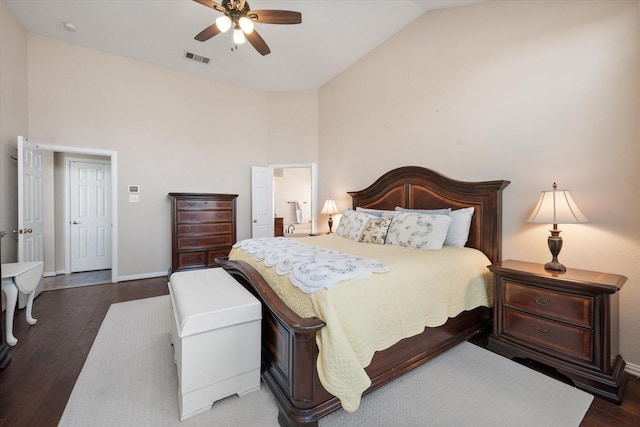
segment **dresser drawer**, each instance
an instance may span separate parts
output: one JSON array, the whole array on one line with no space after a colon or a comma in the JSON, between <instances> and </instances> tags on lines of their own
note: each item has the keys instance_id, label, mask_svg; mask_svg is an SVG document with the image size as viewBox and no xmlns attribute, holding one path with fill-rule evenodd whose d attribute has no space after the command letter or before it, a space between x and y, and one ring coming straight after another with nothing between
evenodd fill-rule
<instances>
[{"instance_id":1,"label":"dresser drawer","mask_svg":"<svg viewBox=\"0 0 640 427\"><path fill-rule=\"evenodd\" d=\"M177 254L178 262L178 268L203 267L205 266L206 252L203 251L199 252L186 252Z\"/></svg>"},{"instance_id":2,"label":"dresser drawer","mask_svg":"<svg viewBox=\"0 0 640 427\"><path fill-rule=\"evenodd\" d=\"M191 223L214 222L232 222L232 211L227 211L224 210L220 211L177 211L177 223Z\"/></svg>"},{"instance_id":3,"label":"dresser drawer","mask_svg":"<svg viewBox=\"0 0 640 427\"><path fill-rule=\"evenodd\" d=\"M183 236L187 235L189 236L206 235L223 234L227 233L232 234L233 229L232 223L228 222L226 223L216 223L194 224L179 224L177 227L177 235Z\"/></svg>"},{"instance_id":4,"label":"dresser drawer","mask_svg":"<svg viewBox=\"0 0 640 427\"><path fill-rule=\"evenodd\" d=\"M593 331L569 326L505 308L504 313L504 321L502 335L508 337L512 337L542 350L547 349L572 357L591 362L593 358Z\"/></svg>"},{"instance_id":5,"label":"dresser drawer","mask_svg":"<svg viewBox=\"0 0 640 427\"><path fill-rule=\"evenodd\" d=\"M190 249L204 249L219 246L230 246L232 243L232 238L231 234L222 235L201 237L181 237L177 239L177 247L179 250Z\"/></svg>"},{"instance_id":6,"label":"dresser drawer","mask_svg":"<svg viewBox=\"0 0 640 427\"><path fill-rule=\"evenodd\" d=\"M544 289L531 287L508 281L504 283L504 305L508 307L516 308L520 310L580 326L591 328L593 327L593 299L589 297L565 294Z\"/></svg>"},{"instance_id":7,"label":"dresser drawer","mask_svg":"<svg viewBox=\"0 0 640 427\"><path fill-rule=\"evenodd\" d=\"M215 262L215 258L221 258L228 257L229 253L230 253L231 247L229 246L230 247L225 247L212 249L208 251L208 256L207 254L208 259L207 266L211 267L219 265Z\"/></svg>"},{"instance_id":8,"label":"dresser drawer","mask_svg":"<svg viewBox=\"0 0 640 427\"><path fill-rule=\"evenodd\" d=\"M214 200L177 200L177 210L216 210L220 209L225 210L231 210L233 201L227 200L222 200L218 201Z\"/></svg>"}]
</instances>

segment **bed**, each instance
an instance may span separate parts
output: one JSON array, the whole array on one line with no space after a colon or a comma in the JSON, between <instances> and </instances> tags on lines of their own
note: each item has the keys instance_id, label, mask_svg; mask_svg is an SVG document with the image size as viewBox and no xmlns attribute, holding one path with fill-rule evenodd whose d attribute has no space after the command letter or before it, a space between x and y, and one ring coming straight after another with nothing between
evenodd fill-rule
<instances>
[{"instance_id":1,"label":"bed","mask_svg":"<svg viewBox=\"0 0 640 427\"><path fill-rule=\"evenodd\" d=\"M278 422L283 426L317 426L319 419L341 407L341 401L325 389L320 381L317 369L318 350L316 335L326 323L317 317L303 318L287 306L259 272L245 261L222 259L218 261L228 273L260 299L263 305L262 348L262 378L273 392L279 407ZM397 206L410 209L475 208L466 246L480 250L492 262L501 261L501 207L502 191L510 182L502 180L478 182L465 182L453 180L424 167L409 166L390 170L365 189L348 193L352 198L352 208L392 210ZM420 334L401 340L387 349L376 352L365 370L371 382L364 394L369 393L456 345L480 333L490 327L491 313L489 308L481 306L448 319L442 326L427 328Z\"/></svg>"}]
</instances>

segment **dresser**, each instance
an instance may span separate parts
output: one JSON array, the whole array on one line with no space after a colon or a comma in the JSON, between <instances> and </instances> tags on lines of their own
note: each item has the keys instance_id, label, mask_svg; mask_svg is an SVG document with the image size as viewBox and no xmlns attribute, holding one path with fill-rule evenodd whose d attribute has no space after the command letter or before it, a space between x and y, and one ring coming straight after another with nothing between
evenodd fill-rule
<instances>
[{"instance_id":1,"label":"dresser","mask_svg":"<svg viewBox=\"0 0 640 427\"><path fill-rule=\"evenodd\" d=\"M227 194L192 193L168 193L171 198L172 220L172 272L201 268L216 267L215 258L219 257L228 256L232 245L236 242L236 203L237 195Z\"/></svg>"},{"instance_id":2,"label":"dresser","mask_svg":"<svg viewBox=\"0 0 640 427\"><path fill-rule=\"evenodd\" d=\"M494 273L494 323L488 346L490 350L510 358L527 358L554 368L573 382L575 386L597 396L617 403L621 403L628 377L625 371L625 362L618 352L618 292L626 281L626 277L614 274L567 268L566 272L545 270L542 264L507 260L488 267Z\"/></svg>"}]
</instances>

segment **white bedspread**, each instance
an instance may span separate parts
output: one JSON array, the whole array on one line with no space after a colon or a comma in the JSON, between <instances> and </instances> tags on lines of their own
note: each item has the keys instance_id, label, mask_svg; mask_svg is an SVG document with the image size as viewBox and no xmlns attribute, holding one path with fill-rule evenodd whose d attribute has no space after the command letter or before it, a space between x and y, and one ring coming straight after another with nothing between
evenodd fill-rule
<instances>
[{"instance_id":1,"label":"white bedspread","mask_svg":"<svg viewBox=\"0 0 640 427\"><path fill-rule=\"evenodd\" d=\"M359 256L378 260L390 269L386 274L374 274L363 280L352 280L340 282L330 290L324 288L311 294L305 293L291 283L288 277L279 275L273 267L268 267L237 247L231 250L230 259L247 261L260 273L284 302L301 317L318 317L327 324L315 335L319 353L317 364L319 377L325 389L339 398L345 411L354 411L358 408L362 392L370 386L371 382L364 368L369 365L375 352L389 347L402 339L419 334L427 327L437 327L464 311L481 306L492 306L492 277L487 267L491 262L483 253L474 249L446 246L436 252L395 246L361 243L333 235L301 238L302 242Z\"/></svg>"},{"instance_id":2,"label":"white bedspread","mask_svg":"<svg viewBox=\"0 0 640 427\"><path fill-rule=\"evenodd\" d=\"M233 247L241 249L259 261L263 261L267 267L275 267L278 275L288 275L292 283L306 293L313 293L323 288L330 289L337 283L343 281L368 278L373 273L382 273L387 272L388 268L378 261L333 250L305 244L300 241L279 237L273 238L257 238L244 240L236 243Z\"/></svg>"}]
</instances>

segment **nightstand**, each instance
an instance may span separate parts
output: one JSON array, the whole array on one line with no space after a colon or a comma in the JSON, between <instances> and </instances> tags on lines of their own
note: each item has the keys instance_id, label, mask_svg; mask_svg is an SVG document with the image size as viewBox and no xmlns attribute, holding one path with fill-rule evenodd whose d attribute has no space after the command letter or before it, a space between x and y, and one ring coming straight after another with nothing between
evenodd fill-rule
<instances>
[{"instance_id":1,"label":"nightstand","mask_svg":"<svg viewBox=\"0 0 640 427\"><path fill-rule=\"evenodd\" d=\"M628 376L624 369L626 363L618 353L618 292L628 278L620 275L567 268L566 272L545 270L542 264L507 260L487 267L494 273L494 289L493 332L489 339L488 349L510 358L527 358L554 368L573 382L575 386L597 396L617 403L621 403Z\"/></svg>"}]
</instances>

